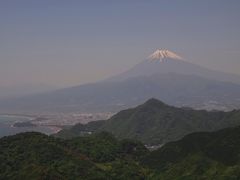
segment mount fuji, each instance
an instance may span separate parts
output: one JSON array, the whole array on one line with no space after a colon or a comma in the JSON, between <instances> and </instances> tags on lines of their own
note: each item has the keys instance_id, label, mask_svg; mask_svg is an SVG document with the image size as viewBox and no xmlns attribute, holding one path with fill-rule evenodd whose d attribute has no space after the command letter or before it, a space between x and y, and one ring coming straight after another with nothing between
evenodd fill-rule
<instances>
[{"instance_id":1,"label":"mount fuji","mask_svg":"<svg viewBox=\"0 0 240 180\"><path fill-rule=\"evenodd\" d=\"M132 68L121 74L112 77L107 80L112 81L120 81L125 80L129 78L141 76L149 76L154 74L165 73L173 73L187 75L194 75L205 78L215 80L223 81L227 81L235 83L240 84L240 75L231 74L213 70L194 64L190 62L184 58L171 51L163 49L158 49L150 55L147 59L136 65Z\"/></svg>"},{"instance_id":2,"label":"mount fuji","mask_svg":"<svg viewBox=\"0 0 240 180\"><path fill-rule=\"evenodd\" d=\"M142 103L151 98L156 98L161 100L168 104L178 106L187 106L199 109L206 109L231 110L236 108L240 108L240 76L221 72L208 69L190 62L184 58L171 51L167 50L158 49L146 59L125 72L96 83L88 84L57 90L52 92L18 98L8 99L0 101L0 112L58 112L116 112L123 109L135 106Z\"/></svg>"}]
</instances>

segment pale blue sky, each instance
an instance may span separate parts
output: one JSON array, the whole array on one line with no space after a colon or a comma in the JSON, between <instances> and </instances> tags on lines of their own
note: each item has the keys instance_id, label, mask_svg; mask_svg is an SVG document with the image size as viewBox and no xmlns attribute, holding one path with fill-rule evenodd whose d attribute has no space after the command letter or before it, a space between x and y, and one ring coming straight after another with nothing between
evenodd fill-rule
<instances>
[{"instance_id":1,"label":"pale blue sky","mask_svg":"<svg viewBox=\"0 0 240 180\"><path fill-rule=\"evenodd\" d=\"M0 87L25 83L46 84L63 87L96 81L125 70L142 60L157 48L166 48L175 52L192 62L214 69L240 74L240 0L203 0L199 1L187 0L157 0L123 0L119 1L109 0L75 0L40 0L1 0L0 7Z\"/></svg>"}]
</instances>

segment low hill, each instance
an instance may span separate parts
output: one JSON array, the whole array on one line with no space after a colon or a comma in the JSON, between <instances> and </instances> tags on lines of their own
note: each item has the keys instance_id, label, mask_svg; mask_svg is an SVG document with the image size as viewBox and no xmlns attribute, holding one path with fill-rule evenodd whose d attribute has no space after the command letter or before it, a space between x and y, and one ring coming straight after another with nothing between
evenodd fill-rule
<instances>
[{"instance_id":1,"label":"low hill","mask_svg":"<svg viewBox=\"0 0 240 180\"><path fill-rule=\"evenodd\" d=\"M6 137L0 139L0 179L9 180L16 179L53 180L72 179L144 179L147 175L146 171L136 163L138 159L147 153L147 149L139 142L127 140L119 141L110 134L106 133L95 134L87 137L74 138L70 140L63 140L38 133L32 132L27 133L23 133L12 136Z\"/></svg>"},{"instance_id":2,"label":"low hill","mask_svg":"<svg viewBox=\"0 0 240 180\"><path fill-rule=\"evenodd\" d=\"M156 99L151 99L143 104L134 108L129 109L121 111L108 120L104 121L96 122L92 122L88 124L84 125L79 124L67 130L59 131L61 132L55 136L66 137L64 138L71 137L82 135L84 132L107 131L113 134L117 137L121 139L126 138L130 138L139 140L146 144L151 145L156 145L163 144L167 142L176 140L190 133L198 131L212 131L224 128L233 126L240 125L240 111L235 110L230 112L225 112L219 111L211 112L203 110L195 110L188 108L179 108L168 105Z\"/></svg>"},{"instance_id":3,"label":"low hill","mask_svg":"<svg viewBox=\"0 0 240 180\"><path fill-rule=\"evenodd\" d=\"M155 178L160 180L187 179L191 180L194 179L198 180L202 179L207 180L213 179L228 180L236 180L240 179L240 126L237 127L224 129L214 132L202 132L190 134L178 141L168 143L161 148L157 150L152 152L143 159L142 163L146 166L155 169L158 174Z\"/></svg>"},{"instance_id":4,"label":"low hill","mask_svg":"<svg viewBox=\"0 0 240 180\"><path fill-rule=\"evenodd\" d=\"M110 134L105 132L94 134L89 136L74 138L67 140L60 139L37 133L31 132L18 134L13 136L5 137L0 139L0 179L8 180L17 179L52 180L78 179L91 180L96 179L103 180L107 179L112 180L141 180L146 179L155 180L208 180L212 179L227 180L238 180L240 177L240 127L234 127L220 130L215 132L200 132L190 134L177 141L168 143L159 149L154 151L150 152L139 142L131 140L118 140Z\"/></svg>"}]
</instances>

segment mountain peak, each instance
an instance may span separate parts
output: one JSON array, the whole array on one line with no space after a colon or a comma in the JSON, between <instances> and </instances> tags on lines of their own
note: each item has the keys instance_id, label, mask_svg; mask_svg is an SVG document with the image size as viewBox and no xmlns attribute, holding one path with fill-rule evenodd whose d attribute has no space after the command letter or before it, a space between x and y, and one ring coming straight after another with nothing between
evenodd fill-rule
<instances>
[{"instance_id":1,"label":"mountain peak","mask_svg":"<svg viewBox=\"0 0 240 180\"><path fill-rule=\"evenodd\" d=\"M146 101L143 105L148 106L169 106L163 102L159 100L154 98L150 98L150 99Z\"/></svg>"},{"instance_id":2,"label":"mountain peak","mask_svg":"<svg viewBox=\"0 0 240 180\"><path fill-rule=\"evenodd\" d=\"M148 59L153 60L160 60L162 63L164 60L164 59L168 58L172 59L183 60L183 58L175 53L171 51L164 49L157 49L156 51L151 54L148 58Z\"/></svg>"}]
</instances>

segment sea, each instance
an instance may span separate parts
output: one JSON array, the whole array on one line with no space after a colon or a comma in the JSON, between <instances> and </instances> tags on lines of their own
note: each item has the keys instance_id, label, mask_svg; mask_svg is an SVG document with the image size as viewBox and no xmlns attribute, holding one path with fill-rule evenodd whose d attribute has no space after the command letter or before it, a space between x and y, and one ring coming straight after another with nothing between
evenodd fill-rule
<instances>
[{"instance_id":1,"label":"sea","mask_svg":"<svg viewBox=\"0 0 240 180\"><path fill-rule=\"evenodd\" d=\"M29 131L40 132L46 134L50 134L55 133L56 130L53 128L45 126L27 127L13 127L14 123L18 122L22 122L31 120L33 118L29 117L22 116L8 115L0 115L0 138L6 136L12 135L23 132L31 132Z\"/></svg>"}]
</instances>

